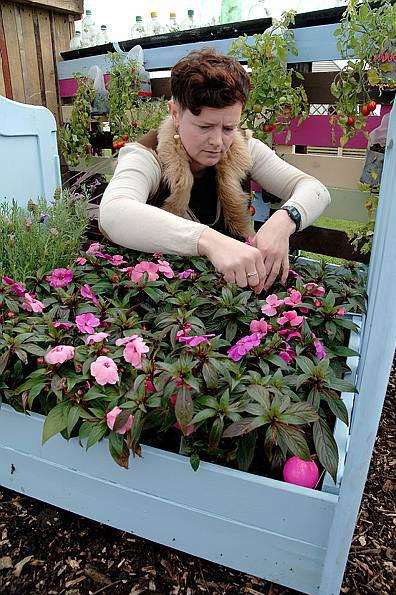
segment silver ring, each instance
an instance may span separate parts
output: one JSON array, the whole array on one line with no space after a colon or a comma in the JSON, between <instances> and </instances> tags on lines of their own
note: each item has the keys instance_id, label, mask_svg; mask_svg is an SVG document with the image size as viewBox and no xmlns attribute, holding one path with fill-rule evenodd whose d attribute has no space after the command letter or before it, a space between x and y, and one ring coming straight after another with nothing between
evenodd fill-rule
<instances>
[{"instance_id":1,"label":"silver ring","mask_svg":"<svg viewBox=\"0 0 396 595\"><path fill-rule=\"evenodd\" d=\"M254 273L247 273L247 277L251 277L256 276L259 274L256 272L252 272Z\"/></svg>"}]
</instances>

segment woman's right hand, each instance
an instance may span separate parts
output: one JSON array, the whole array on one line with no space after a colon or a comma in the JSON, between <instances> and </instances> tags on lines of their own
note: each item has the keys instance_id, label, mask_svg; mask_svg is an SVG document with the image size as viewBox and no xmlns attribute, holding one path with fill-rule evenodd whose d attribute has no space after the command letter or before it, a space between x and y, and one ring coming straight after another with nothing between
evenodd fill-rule
<instances>
[{"instance_id":1,"label":"woman's right hand","mask_svg":"<svg viewBox=\"0 0 396 595\"><path fill-rule=\"evenodd\" d=\"M198 241L198 253L202 256L206 256L212 263L217 271L223 275L225 280L229 283L235 283L241 288L249 286L257 293L261 293L266 279L266 271L261 252L254 247L224 235L210 228L205 228Z\"/></svg>"}]
</instances>

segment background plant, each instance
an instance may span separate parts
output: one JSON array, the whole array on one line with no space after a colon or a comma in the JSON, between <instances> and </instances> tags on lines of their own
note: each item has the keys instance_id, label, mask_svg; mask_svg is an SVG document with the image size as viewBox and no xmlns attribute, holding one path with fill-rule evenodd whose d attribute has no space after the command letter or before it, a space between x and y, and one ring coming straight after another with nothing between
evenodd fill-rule
<instances>
[{"instance_id":1,"label":"background plant","mask_svg":"<svg viewBox=\"0 0 396 595\"><path fill-rule=\"evenodd\" d=\"M58 189L53 202L49 202L42 198L36 204L29 200L27 208L6 201L0 202L0 276L7 275L23 282L31 275L35 274L39 270L43 271L56 267L67 266L75 258L83 243L88 223L87 206L87 198L80 194L76 195L64 189L61 194Z\"/></svg>"},{"instance_id":2,"label":"background plant","mask_svg":"<svg viewBox=\"0 0 396 595\"><path fill-rule=\"evenodd\" d=\"M393 70L393 85L396 85L396 75L391 61L381 61L374 58L383 55L394 56L395 52L396 26L396 5L385 0L381 0L373 6L368 0L350 0L339 25L334 33L337 38L337 48L341 56L347 63L336 75L330 90L336 99L335 104L338 120L343 132L340 142L342 147L361 129L367 138L365 127L367 117L375 103L370 105L373 87L378 88L380 92L392 84L389 77Z\"/></svg>"},{"instance_id":3,"label":"background plant","mask_svg":"<svg viewBox=\"0 0 396 595\"><path fill-rule=\"evenodd\" d=\"M95 91L92 80L86 77L77 74L73 77L76 78L78 87L76 95L74 99L70 120L59 132L59 141L60 151L69 166L75 166L82 160L91 154L90 131L91 106L95 96Z\"/></svg>"},{"instance_id":4,"label":"background plant","mask_svg":"<svg viewBox=\"0 0 396 595\"><path fill-rule=\"evenodd\" d=\"M348 333L356 327L344 313L364 308L364 277L355 266L337 269L319 264L294 263L286 288L279 285L272 289L279 303L272 312L273 296L258 296L226 284L206 259L174 257L165 262L158 254L151 260L130 251L94 244L66 269L45 275L40 271L28 278L24 289L7 278L0 287L0 366L2 396L19 411L33 409L46 415L43 440L59 432L66 438L77 435L88 448L107 435L110 453L120 466L128 466L129 452L139 455L141 441L168 448L181 442L195 470L202 458L253 472L276 476L289 452L306 459L314 454L334 478L338 454L332 432L335 416L348 423L348 418L338 392L355 388L340 378L346 369L344 358L355 353L346 347ZM100 385L90 366L104 356L118 378ZM292 309L305 317L293 328L281 317ZM46 361L53 348L58 348L66 357L58 363ZM132 342L132 359L124 352L130 340L144 348L139 357ZM118 411L113 427L109 426L108 415ZM234 355L242 341L244 350L240 358ZM133 422L130 430L125 430L128 420Z\"/></svg>"},{"instance_id":5,"label":"background plant","mask_svg":"<svg viewBox=\"0 0 396 595\"><path fill-rule=\"evenodd\" d=\"M131 111L138 105L138 95L140 88L140 84L139 67L136 61L130 59L126 59L121 55L117 53L109 53L108 56L111 66L109 71L110 79L108 85L109 117L111 131L116 138L131 134Z\"/></svg>"},{"instance_id":6,"label":"background plant","mask_svg":"<svg viewBox=\"0 0 396 595\"><path fill-rule=\"evenodd\" d=\"M257 138L268 139L268 135L275 131L279 132L289 127L292 118L299 116L300 122L307 117L308 113L307 97L303 86L293 86L294 78L303 80L303 75L292 68L287 68L287 54L297 55L298 51L295 43L293 31L289 28L294 22L295 13L290 11L283 14L280 20L275 22L273 26L261 34L255 34L253 44L248 43L246 35L238 38L231 46L230 53L246 62L251 71L252 90L243 115L242 124L255 131Z\"/></svg>"}]
</instances>

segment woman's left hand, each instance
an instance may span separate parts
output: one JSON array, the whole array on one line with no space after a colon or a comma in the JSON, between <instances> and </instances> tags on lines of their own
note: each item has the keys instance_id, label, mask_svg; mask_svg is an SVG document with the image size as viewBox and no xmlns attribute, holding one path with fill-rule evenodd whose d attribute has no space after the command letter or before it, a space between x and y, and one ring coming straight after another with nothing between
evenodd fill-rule
<instances>
[{"instance_id":1,"label":"woman's left hand","mask_svg":"<svg viewBox=\"0 0 396 595\"><path fill-rule=\"evenodd\" d=\"M271 287L278 276L281 272L281 282L285 285L289 271L289 237L295 230L295 224L290 218L288 214L285 210L278 210L263 224L252 240L252 245L259 249L262 254L267 275L262 289L267 290Z\"/></svg>"}]
</instances>

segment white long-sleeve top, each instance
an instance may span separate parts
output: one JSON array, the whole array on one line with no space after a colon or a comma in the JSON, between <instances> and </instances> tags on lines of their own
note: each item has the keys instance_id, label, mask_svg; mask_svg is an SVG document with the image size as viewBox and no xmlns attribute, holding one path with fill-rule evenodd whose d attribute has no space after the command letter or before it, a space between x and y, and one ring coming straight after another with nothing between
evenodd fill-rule
<instances>
[{"instance_id":1,"label":"white long-sleeve top","mask_svg":"<svg viewBox=\"0 0 396 595\"><path fill-rule=\"evenodd\" d=\"M125 247L149 253L158 252L190 256L198 255L198 243L201 234L207 225L177 216L163 209L146 204L149 197L157 191L160 182L161 172L160 164L153 153L137 143L130 143L120 150L115 172L103 195L99 211L100 227L110 240ZM282 160L274 151L258 139L250 138L248 144L252 162L250 173L253 180L265 190L278 197L285 204L297 207L302 216L301 229L313 223L330 203L330 196L326 187L316 179Z\"/></svg>"}]
</instances>

